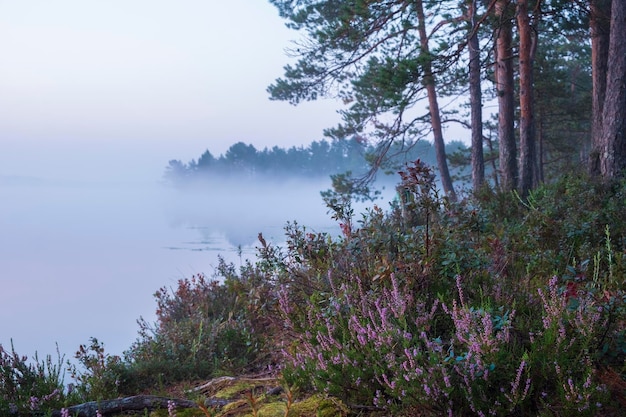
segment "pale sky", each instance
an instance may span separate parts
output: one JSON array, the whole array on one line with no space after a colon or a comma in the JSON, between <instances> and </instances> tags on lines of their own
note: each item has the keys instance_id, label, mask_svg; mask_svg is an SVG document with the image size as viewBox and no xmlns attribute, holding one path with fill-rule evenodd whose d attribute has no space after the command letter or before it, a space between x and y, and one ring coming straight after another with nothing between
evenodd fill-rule
<instances>
[{"instance_id":1,"label":"pale sky","mask_svg":"<svg viewBox=\"0 0 626 417\"><path fill-rule=\"evenodd\" d=\"M323 138L323 129L339 122L336 102L325 100L293 107L286 103L269 101L266 87L283 74L283 66L290 61L285 52L298 34L286 28L276 9L265 0L0 0L0 176L32 176L53 179L116 181L125 179L145 181L158 180L170 158L185 162L198 157L207 149L217 156L238 140L258 147L304 145Z\"/></svg>"},{"instance_id":2,"label":"pale sky","mask_svg":"<svg viewBox=\"0 0 626 417\"><path fill-rule=\"evenodd\" d=\"M268 99L266 87L283 74L283 66L289 62L285 50L298 35L285 27L275 8L266 0L0 0L0 296L0 343L7 347L14 338L19 353L52 353L57 340L63 354L72 352L91 335L100 338L118 355L135 340L138 316L152 317L155 305L152 295L159 286L174 284L181 274L207 272L219 253L167 249L203 239L195 229L169 227L160 201L144 183L159 182L170 158L190 162L208 149L217 156L239 140L258 147L304 145L323 138L323 129L339 122L335 103L328 100L295 107ZM52 183L53 187L11 187L3 182L14 177L34 177ZM57 183L80 182L84 187L56 187ZM107 187L125 181L134 187ZM217 248L229 250L223 241Z\"/></svg>"}]
</instances>

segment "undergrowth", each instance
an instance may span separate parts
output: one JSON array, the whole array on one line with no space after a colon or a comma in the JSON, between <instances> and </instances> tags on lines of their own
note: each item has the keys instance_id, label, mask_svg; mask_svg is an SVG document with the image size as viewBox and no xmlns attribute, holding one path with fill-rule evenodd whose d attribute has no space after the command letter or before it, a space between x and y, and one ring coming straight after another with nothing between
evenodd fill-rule
<instances>
[{"instance_id":1,"label":"undergrowth","mask_svg":"<svg viewBox=\"0 0 626 417\"><path fill-rule=\"evenodd\" d=\"M342 231L340 236L314 232L293 222L285 227L287 243L283 248L270 244L260 235L257 261L238 267L221 261L212 279L201 274L179 281L176 288L162 288L156 292L157 320L154 324L139 320L139 337L122 358L108 357L95 339L79 353L84 372L74 372L82 399L150 391L174 383L236 373L280 373L287 386L338 398L356 410L370 410L397 415L476 415L612 415L626 405L626 289L624 284L626 239L625 182L606 184L581 176L568 176L534 190L527 198L486 189L455 204L438 195L431 170L417 161L400 174L399 199L386 208L375 206L363 213L355 214L348 194L326 193L325 198ZM37 368L16 374L26 359L2 350L0 411L27 411L29 397L43 398L58 388L62 403L67 397L54 368L41 374Z\"/></svg>"}]
</instances>

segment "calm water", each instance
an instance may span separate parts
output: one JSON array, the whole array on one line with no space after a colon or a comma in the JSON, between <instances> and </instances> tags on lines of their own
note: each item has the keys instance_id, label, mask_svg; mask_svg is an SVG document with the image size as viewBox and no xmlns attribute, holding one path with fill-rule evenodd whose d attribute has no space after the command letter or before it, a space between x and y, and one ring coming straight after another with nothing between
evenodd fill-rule
<instances>
[{"instance_id":1,"label":"calm water","mask_svg":"<svg viewBox=\"0 0 626 417\"><path fill-rule=\"evenodd\" d=\"M265 187L224 184L202 187L190 193L180 193L152 184L55 184L4 180L0 185L0 343L7 348L13 338L17 352L31 356L37 351L41 355L55 352L55 342L69 359L80 343L87 343L92 336L103 342L108 353L121 354L137 338L137 319L141 316L152 322L155 306L152 294L161 286L175 286L177 280L201 272L211 276L219 255L236 264L240 263L239 248L243 258L254 258L257 234L262 231L267 240L283 242L283 228L286 222L295 220L314 231L337 231L318 193L328 184L297 182L283 186L271 185Z\"/></svg>"}]
</instances>

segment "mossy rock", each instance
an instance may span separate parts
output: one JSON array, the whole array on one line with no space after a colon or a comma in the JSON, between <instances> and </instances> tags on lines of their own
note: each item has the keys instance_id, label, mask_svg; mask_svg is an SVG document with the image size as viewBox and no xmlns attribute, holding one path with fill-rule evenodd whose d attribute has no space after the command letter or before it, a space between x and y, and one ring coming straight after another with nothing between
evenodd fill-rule
<instances>
[{"instance_id":1,"label":"mossy rock","mask_svg":"<svg viewBox=\"0 0 626 417\"><path fill-rule=\"evenodd\" d=\"M268 395L268 388L280 387L278 380L246 378L231 378L219 381L219 386L212 384L210 393L206 391L202 394L212 394L210 398L217 398L230 401L230 403L209 410L209 415L199 408L180 408L176 410L177 417L343 417L348 415L349 411L346 405L337 399L318 394L303 398L288 405L286 393ZM146 415L150 417L169 417L167 409L157 409Z\"/></svg>"},{"instance_id":2,"label":"mossy rock","mask_svg":"<svg viewBox=\"0 0 626 417\"><path fill-rule=\"evenodd\" d=\"M253 391L257 388L258 384L255 384L249 381L237 381L232 384L225 387L216 392L214 396L216 398L227 399L231 399L240 397L243 393Z\"/></svg>"}]
</instances>

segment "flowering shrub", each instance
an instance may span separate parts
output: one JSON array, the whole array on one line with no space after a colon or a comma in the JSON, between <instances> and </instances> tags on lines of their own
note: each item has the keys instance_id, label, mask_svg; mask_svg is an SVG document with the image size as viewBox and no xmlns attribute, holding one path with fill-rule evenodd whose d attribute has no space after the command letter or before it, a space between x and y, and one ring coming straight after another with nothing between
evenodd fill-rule
<instances>
[{"instance_id":1,"label":"flowering shrub","mask_svg":"<svg viewBox=\"0 0 626 417\"><path fill-rule=\"evenodd\" d=\"M138 393L156 385L212 376L219 372L260 371L279 365L287 386L338 396L347 404L364 406L395 415L505 416L520 415L617 415L626 404L626 215L623 207L626 183L603 185L570 178L536 190L525 201L515 195L483 193L454 204L438 197L430 170L421 163L401 175L403 197L386 211L376 205L355 220L349 197L338 193L325 195L341 226L341 236L311 232L295 223L286 225L287 242L283 250L272 246L260 235L259 261L239 267L221 261L213 281L200 274L178 282L177 288L156 291L157 321L153 325L140 320L139 338L122 359L108 356L95 338L76 355L85 372L73 372L78 386L72 398L63 393L58 367L49 360L30 366L23 357L0 348L0 414L38 412L65 405L81 393L80 399Z\"/></svg>"},{"instance_id":2,"label":"flowering shrub","mask_svg":"<svg viewBox=\"0 0 626 417\"><path fill-rule=\"evenodd\" d=\"M528 340L517 340L514 334L517 312L500 307L472 307L464 297L460 277L458 296L449 305L444 301L435 300L430 304L412 295L392 274L391 287L366 291L358 277L344 277L322 300L321 295L312 298L306 315L299 315L282 305L288 329L299 335L291 348L285 350L291 376L296 379L310 379L315 389L342 397L349 402L371 404L385 408L427 405L436 414L453 414L462 410L478 415L506 415L532 411L540 405L546 408L566 410L570 413L596 415L608 399L607 387L598 379L592 356L595 347L592 343L606 328L608 314L601 314L589 298L571 310L556 286L556 277L551 280L547 289L539 289L541 303L535 306L542 319L523 331Z\"/></svg>"},{"instance_id":3,"label":"flowering shrub","mask_svg":"<svg viewBox=\"0 0 626 417\"><path fill-rule=\"evenodd\" d=\"M41 361L36 354L31 362L27 356L18 355L12 343L10 352L0 345L0 415L10 415L40 413L53 409L58 408L64 403L66 396L64 392L62 362L63 358L59 355L57 363L53 361L50 355Z\"/></svg>"},{"instance_id":4,"label":"flowering shrub","mask_svg":"<svg viewBox=\"0 0 626 417\"><path fill-rule=\"evenodd\" d=\"M391 407L429 404L433 411L438 413L458 410L461 405L476 412L487 404L492 412L511 411L527 397L530 385L526 360L521 358L517 367L503 366L511 356L506 350L510 337L513 312L497 316L483 309L474 309L467 305L460 290L459 304L455 298L450 307L436 299L431 302L416 298L391 274L391 286L365 291L361 280L357 277L342 279L340 285L331 285L332 290L323 304L319 299L308 305L309 313L305 316L298 316L283 307L288 329L302 333L298 343L285 352L293 374L303 378L314 375L313 385L316 389L343 397L349 402L370 403L384 408ZM510 389L500 392L503 380L512 381Z\"/></svg>"},{"instance_id":5,"label":"flowering shrub","mask_svg":"<svg viewBox=\"0 0 626 417\"><path fill-rule=\"evenodd\" d=\"M208 279L201 274L178 281L178 286L171 291L164 287L158 290L155 295L157 302L157 321L154 326L140 319L140 337L127 353L127 372L123 379L123 392L132 392L159 384L165 385L179 381L209 378L217 372L240 372L254 369L253 362L267 353L264 340L267 314L262 313L265 300L264 285L256 282L261 276L251 264L242 267L238 276L233 266L221 262L220 272L227 276L223 282Z\"/></svg>"},{"instance_id":6,"label":"flowering shrub","mask_svg":"<svg viewBox=\"0 0 626 417\"><path fill-rule=\"evenodd\" d=\"M68 362L68 368L72 377L76 383L73 387L73 392L79 401L83 401L100 400L112 398L117 398L119 394L120 379L124 373L124 365L121 358L116 355L111 356L105 353L104 344L92 337L89 345L80 345L74 356L80 366L80 368L75 364Z\"/></svg>"},{"instance_id":7,"label":"flowering shrub","mask_svg":"<svg viewBox=\"0 0 626 417\"><path fill-rule=\"evenodd\" d=\"M340 397L348 403L368 405L386 409L431 411L433 415L507 415L551 413L567 415L596 415L615 405L611 403L624 397L623 365L626 357L626 333L623 255L626 225L618 220L609 227L622 237L617 252L605 227L595 231L604 235L604 245L596 238L580 238L591 231L558 238L549 258L540 258L532 251L543 250L543 243L519 237L527 215L532 225L546 214L536 201L511 203L529 206L518 211L519 220L508 219L500 229L488 221L500 215L468 201L454 206L444 202L434 204L430 195L427 206L438 210L429 212L429 230L417 223L409 227L401 225L404 217L375 208L364 214L359 226L344 227L342 239L322 244L315 236L299 235L287 245L291 252L284 256L287 273L280 282L279 307L292 342L283 349L287 361L285 375L292 382ZM563 267L563 275L544 280L564 260L574 244L577 250L596 248L597 252L582 263L570 258L578 267ZM622 382L609 384L603 369L617 369ZM316 247L315 254L325 253L324 262L317 256L309 262L304 248ZM539 191L545 202L550 192ZM522 269L521 260L531 261ZM423 197L413 190L415 199ZM424 207L412 199L413 206Z\"/></svg>"}]
</instances>

